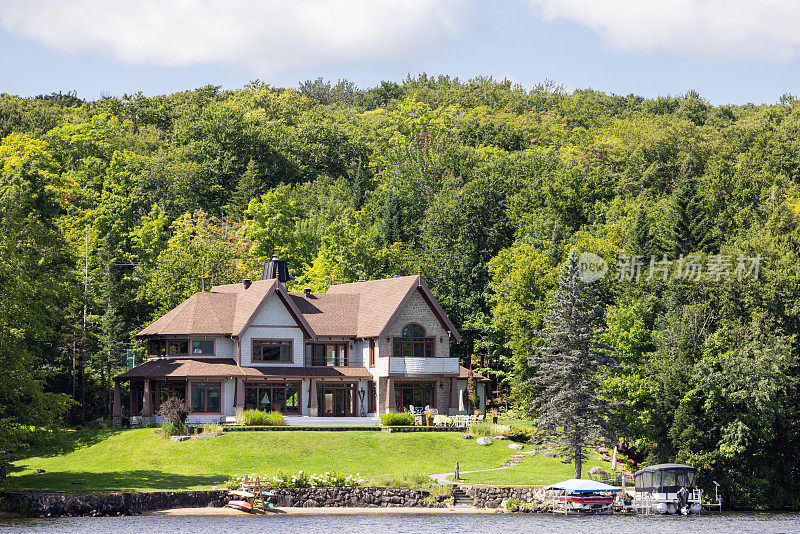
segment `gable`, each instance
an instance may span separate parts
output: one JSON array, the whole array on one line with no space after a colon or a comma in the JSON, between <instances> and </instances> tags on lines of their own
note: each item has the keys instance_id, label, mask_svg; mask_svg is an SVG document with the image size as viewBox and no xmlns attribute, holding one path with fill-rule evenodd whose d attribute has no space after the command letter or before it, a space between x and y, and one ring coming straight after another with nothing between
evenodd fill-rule
<instances>
[{"instance_id":1,"label":"gable","mask_svg":"<svg viewBox=\"0 0 800 534\"><path fill-rule=\"evenodd\" d=\"M249 324L250 327L255 326L299 326L297 322L279 297L276 292L272 292L265 300L258 309Z\"/></svg>"}]
</instances>

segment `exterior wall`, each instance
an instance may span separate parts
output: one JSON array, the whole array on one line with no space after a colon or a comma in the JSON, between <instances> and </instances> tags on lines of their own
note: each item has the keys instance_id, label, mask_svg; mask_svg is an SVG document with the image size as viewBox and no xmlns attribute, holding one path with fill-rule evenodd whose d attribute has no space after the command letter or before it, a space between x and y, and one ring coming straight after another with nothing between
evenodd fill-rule
<instances>
[{"instance_id":1,"label":"exterior wall","mask_svg":"<svg viewBox=\"0 0 800 534\"><path fill-rule=\"evenodd\" d=\"M378 341L377 345L382 356L392 355L392 343L391 338L400 337L403 329L408 323L416 323L424 327L427 337L434 337L434 357L450 357L450 347L449 336L419 292L418 290L411 297L398 315Z\"/></svg>"},{"instance_id":2,"label":"exterior wall","mask_svg":"<svg viewBox=\"0 0 800 534\"><path fill-rule=\"evenodd\" d=\"M303 333L276 294L272 294L264 304L241 337L241 366L264 367L287 366L304 367L304 337ZM269 363L252 362L251 356L253 339L291 339L293 344L293 361Z\"/></svg>"},{"instance_id":3,"label":"exterior wall","mask_svg":"<svg viewBox=\"0 0 800 534\"><path fill-rule=\"evenodd\" d=\"M230 358L236 360L238 359L237 343L232 339L227 337L219 337L214 339L215 343L214 351L215 351L214 357L219 358Z\"/></svg>"}]
</instances>

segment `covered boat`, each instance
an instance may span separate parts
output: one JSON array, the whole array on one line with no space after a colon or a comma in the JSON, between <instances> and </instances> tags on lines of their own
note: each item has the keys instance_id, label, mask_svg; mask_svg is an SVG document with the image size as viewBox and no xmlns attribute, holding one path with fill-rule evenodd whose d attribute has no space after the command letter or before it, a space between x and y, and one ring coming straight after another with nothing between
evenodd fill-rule
<instances>
[{"instance_id":1,"label":"covered boat","mask_svg":"<svg viewBox=\"0 0 800 534\"><path fill-rule=\"evenodd\" d=\"M635 511L641 513L675 514L679 513L684 515L701 513L702 491L696 488L697 469L691 466L680 464L659 464L642 468L634 474L635 489L633 506Z\"/></svg>"},{"instance_id":2,"label":"covered boat","mask_svg":"<svg viewBox=\"0 0 800 534\"><path fill-rule=\"evenodd\" d=\"M613 486L592 480L582 479L570 479L542 488L546 491L554 491L558 492L554 499L554 510L566 513L574 512L589 513L607 513L611 512L616 493L621 492L621 488Z\"/></svg>"}]
</instances>

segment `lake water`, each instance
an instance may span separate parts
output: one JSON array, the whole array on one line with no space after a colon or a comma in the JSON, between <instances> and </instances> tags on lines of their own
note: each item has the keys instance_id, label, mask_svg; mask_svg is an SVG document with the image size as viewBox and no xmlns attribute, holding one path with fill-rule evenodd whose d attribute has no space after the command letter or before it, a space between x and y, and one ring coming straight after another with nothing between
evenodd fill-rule
<instances>
[{"instance_id":1,"label":"lake water","mask_svg":"<svg viewBox=\"0 0 800 534\"><path fill-rule=\"evenodd\" d=\"M394 515L328 516L270 516L224 517L207 516L167 517L146 516L113 518L0 519L0 533L91 533L138 534L168 532L175 533L218 532L222 533L241 532L315 532L420 533L469 532L492 533L585 533L634 534L750 533L759 534L800 533L800 513L722 513L688 517L636 516L621 515L609 516L569 517L548 515L508 514L486 515Z\"/></svg>"}]
</instances>

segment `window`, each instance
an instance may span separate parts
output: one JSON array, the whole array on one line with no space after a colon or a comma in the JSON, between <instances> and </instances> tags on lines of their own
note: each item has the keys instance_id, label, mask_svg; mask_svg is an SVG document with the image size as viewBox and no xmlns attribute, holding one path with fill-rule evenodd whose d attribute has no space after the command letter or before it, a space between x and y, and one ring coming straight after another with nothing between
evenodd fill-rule
<instances>
[{"instance_id":1,"label":"window","mask_svg":"<svg viewBox=\"0 0 800 534\"><path fill-rule=\"evenodd\" d=\"M191 384L191 399L193 412L200 413L220 413L221 403L221 384L218 382L199 382Z\"/></svg>"},{"instance_id":2,"label":"window","mask_svg":"<svg viewBox=\"0 0 800 534\"><path fill-rule=\"evenodd\" d=\"M166 355L167 340L162 339L153 339L149 341L148 348L148 352L150 356L162 356Z\"/></svg>"},{"instance_id":3,"label":"window","mask_svg":"<svg viewBox=\"0 0 800 534\"><path fill-rule=\"evenodd\" d=\"M292 340L253 340L252 362L282 363L292 363Z\"/></svg>"},{"instance_id":4,"label":"window","mask_svg":"<svg viewBox=\"0 0 800 534\"><path fill-rule=\"evenodd\" d=\"M434 392L435 388L433 384L395 384L395 398L397 409L408 409L410 404L416 407L435 406Z\"/></svg>"},{"instance_id":5,"label":"window","mask_svg":"<svg viewBox=\"0 0 800 534\"><path fill-rule=\"evenodd\" d=\"M168 355L189 355L189 344L188 340L168 340L167 345Z\"/></svg>"},{"instance_id":6,"label":"window","mask_svg":"<svg viewBox=\"0 0 800 534\"><path fill-rule=\"evenodd\" d=\"M204 341L196 340L192 342L192 355L213 355L214 345L213 341Z\"/></svg>"},{"instance_id":7,"label":"window","mask_svg":"<svg viewBox=\"0 0 800 534\"><path fill-rule=\"evenodd\" d=\"M289 382L287 383L245 383L245 409L257 409L265 411L278 411L284 413L301 413L300 390L300 382Z\"/></svg>"},{"instance_id":8,"label":"window","mask_svg":"<svg viewBox=\"0 0 800 534\"><path fill-rule=\"evenodd\" d=\"M401 337L395 337L393 343L393 355L404 357L434 357L434 337L425 337L425 331L423 327L414 323L412 323L403 328Z\"/></svg>"},{"instance_id":9,"label":"window","mask_svg":"<svg viewBox=\"0 0 800 534\"><path fill-rule=\"evenodd\" d=\"M165 402L169 398L174 396L184 401L186 394L186 390L185 383L172 383L166 382L161 385L160 391L161 393L161 403Z\"/></svg>"},{"instance_id":10,"label":"window","mask_svg":"<svg viewBox=\"0 0 800 534\"><path fill-rule=\"evenodd\" d=\"M348 343L338 342L336 343L328 343L306 344L306 349L305 358L306 366L348 366Z\"/></svg>"}]
</instances>

